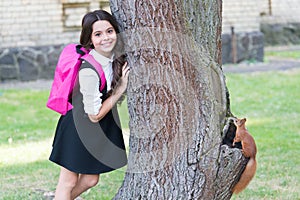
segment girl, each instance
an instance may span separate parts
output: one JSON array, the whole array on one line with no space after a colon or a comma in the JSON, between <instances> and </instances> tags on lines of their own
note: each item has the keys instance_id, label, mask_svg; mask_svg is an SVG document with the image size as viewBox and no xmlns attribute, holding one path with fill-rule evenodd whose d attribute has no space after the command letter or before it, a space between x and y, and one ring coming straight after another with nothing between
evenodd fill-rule
<instances>
[{"instance_id":1,"label":"girl","mask_svg":"<svg viewBox=\"0 0 300 200\"><path fill-rule=\"evenodd\" d=\"M119 55L122 50L122 39L118 36L119 30L117 24L112 15L102 10L95 10L97 11L87 13L83 18L80 40L81 45L87 49L92 49L90 53L96 61L100 63L103 69L106 79L106 83L102 83L99 75L92 65L87 62L83 61L79 73L79 80L77 86L73 92L72 101L73 109L60 117L56 130L53 144L53 148L49 159L61 166L60 175L55 194L55 200L65 199L74 199L84 192L98 183L100 173L108 172L124 166L127 162L125 147L116 106L116 104L126 90L129 71L124 55ZM105 84L105 88L100 92L100 84Z\"/></svg>"}]
</instances>

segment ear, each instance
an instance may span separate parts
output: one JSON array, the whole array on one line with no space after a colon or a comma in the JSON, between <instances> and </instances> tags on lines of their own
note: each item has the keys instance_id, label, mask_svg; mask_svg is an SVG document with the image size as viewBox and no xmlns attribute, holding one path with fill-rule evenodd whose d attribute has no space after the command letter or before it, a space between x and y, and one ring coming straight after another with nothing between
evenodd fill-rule
<instances>
[{"instance_id":1,"label":"ear","mask_svg":"<svg viewBox=\"0 0 300 200\"><path fill-rule=\"evenodd\" d=\"M246 122L246 118L243 118L242 121L244 124Z\"/></svg>"}]
</instances>

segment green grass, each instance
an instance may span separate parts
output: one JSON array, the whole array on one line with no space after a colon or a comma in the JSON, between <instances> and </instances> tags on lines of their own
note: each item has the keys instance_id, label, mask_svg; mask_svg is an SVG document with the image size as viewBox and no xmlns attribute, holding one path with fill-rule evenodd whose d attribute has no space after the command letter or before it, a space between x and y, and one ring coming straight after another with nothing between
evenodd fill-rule
<instances>
[{"instance_id":1,"label":"green grass","mask_svg":"<svg viewBox=\"0 0 300 200\"><path fill-rule=\"evenodd\" d=\"M293 70L284 72L270 72L246 74L227 74L226 79L230 94L232 112L239 117L247 117L247 128L252 134L256 141L258 148L257 158L258 162L257 174L246 190L238 195L233 196L233 200L256 199L289 200L300 199L300 146L300 70ZM58 166L48 161L54 130L59 115L44 107L48 96L48 91L10 90L0 90L0 188L0 199L10 200L21 199L30 199L35 200L42 199L43 192L54 190L57 182L59 170ZM88 192L82 195L84 199L98 199L103 200L112 198L122 183L125 169L121 169L113 172L101 175L99 184ZM128 130L128 120L126 106L126 102L123 102L120 112L123 129Z\"/></svg>"},{"instance_id":2,"label":"green grass","mask_svg":"<svg viewBox=\"0 0 300 200\"><path fill-rule=\"evenodd\" d=\"M300 50L296 50L284 51L275 51L269 50L271 51L265 51L265 56L268 57L272 57L287 58L296 59L300 59Z\"/></svg>"},{"instance_id":3,"label":"green grass","mask_svg":"<svg viewBox=\"0 0 300 200\"><path fill-rule=\"evenodd\" d=\"M294 70L285 72L273 72L245 74L231 74L227 76L227 83L231 96L231 108L233 113L238 117L246 117L248 120L247 125L248 129L252 134L256 141L258 149L257 159L258 161L258 169L255 177L246 190L232 199L268 199L289 200L300 199L300 154L300 79L300 70Z\"/></svg>"},{"instance_id":4,"label":"green grass","mask_svg":"<svg viewBox=\"0 0 300 200\"><path fill-rule=\"evenodd\" d=\"M45 103L48 96L48 91L28 91L6 90L1 92L0 101L0 120L1 118L0 127L0 145L6 144L10 141L16 143L31 141L36 141L47 138L51 135L57 119L57 115L53 112L49 112L49 110L45 107Z\"/></svg>"},{"instance_id":5,"label":"green grass","mask_svg":"<svg viewBox=\"0 0 300 200\"><path fill-rule=\"evenodd\" d=\"M0 199L11 200L28 199L37 200L42 198L44 191L54 191L58 179L59 171L59 167L47 160L50 154L55 127L59 116L60 115L46 108L46 102L48 97L49 91L13 90L0 90L0 176ZM87 199L110 199L116 193L122 182L125 170L124 168L110 173L101 175L101 180L97 187L84 194L83 197ZM122 104L119 110L122 117L122 126L126 133L128 129L127 105L125 100Z\"/></svg>"}]
</instances>

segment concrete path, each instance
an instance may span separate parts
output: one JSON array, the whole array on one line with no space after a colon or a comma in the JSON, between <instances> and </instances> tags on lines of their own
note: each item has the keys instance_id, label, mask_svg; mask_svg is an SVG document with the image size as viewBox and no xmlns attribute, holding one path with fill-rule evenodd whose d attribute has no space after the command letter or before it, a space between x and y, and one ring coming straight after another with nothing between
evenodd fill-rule
<instances>
[{"instance_id":1,"label":"concrete path","mask_svg":"<svg viewBox=\"0 0 300 200\"><path fill-rule=\"evenodd\" d=\"M3 89L25 89L42 90L50 90L51 86L53 80L36 80L38 81L34 81L18 82L14 81L10 82L6 82L2 83L0 81L0 90Z\"/></svg>"},{"instance_id":2,"label":"concrete path","mask_svg":"<svg viewBox=\"0 0 300 200\"><path fill-rule=\"evenodd\" d=\"M222 66L222 68L225 74L228 73L242 73L261 72L270 71L287 70L291 69L298 68L300 69L300 58L299 60L293 59L289 59L271 58L269 56L269 60L268 62L260 63L247 63L247 62L236 64L226 64Z\"/></svg>"}]
</instances>

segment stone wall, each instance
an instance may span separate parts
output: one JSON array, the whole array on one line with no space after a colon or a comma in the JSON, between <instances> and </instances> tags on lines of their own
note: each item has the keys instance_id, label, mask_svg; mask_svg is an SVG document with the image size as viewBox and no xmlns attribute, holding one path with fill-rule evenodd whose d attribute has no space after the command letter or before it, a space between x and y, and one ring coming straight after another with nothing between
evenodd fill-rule
<instances>
[{"instance_id":1,"label":"stone wall","mask_svg":"<svg viewBox=\"0 0 300 200\"><path fill-rule=\"evenodd\" d=\"M32 81L40 79L53 79L55 69L60 53L65 45L48 45L50 46L34 47L30 47L8 48L0 49L0 82L11 81ZM223 64L227 63L240 62L246 60L252 60L263 61L264 35L260 32L253 32L249 33L238 33L235 35L236 41L233 41L231 34L222 34L222 60ZM235 49L236 54L233 53ZM232 48L234 44L235 48ZM235 58L232 56L235 55Z\"/></svg>"},{"instance_id":2,"label":"stone wall","mask_svg":"<svg viewBox=\"0 0 300 200\"><path fill-rule=\"evenodd\" d=\"M234 35L230 34L223 34L222 37L222 62L223 64L230 63L238 63L243 61L252 60L262 62L264 57L264 34L260 32L251 32L247 33L234 33Z\"/></svg>"},{"instance_id":3,"label":"stone wall","mask_svg":"<svg viewBox=\"0 0 300 200\"><path fill-rule=\"evenodd\" d=\"M64 45L59 45L55 46L31 47L10 48L0 49L0 82L11 81L31 81L41 79L53 79L54 72L57 62L60 53Z\"/></svg>"},{"instance_id":4,"label":"stone wall","mask_svg":"<svg viewBox=\"0 0 300 200\"><path fill-rule=\"evenodd\" d=\"M279 45L283 45L300 44L300 23L270 23L264 22L266 23L261 23L261 31L264 33L265 37L265 45L268 46Z\"/></svg>"}]
</instances>

